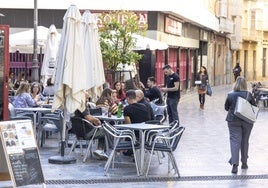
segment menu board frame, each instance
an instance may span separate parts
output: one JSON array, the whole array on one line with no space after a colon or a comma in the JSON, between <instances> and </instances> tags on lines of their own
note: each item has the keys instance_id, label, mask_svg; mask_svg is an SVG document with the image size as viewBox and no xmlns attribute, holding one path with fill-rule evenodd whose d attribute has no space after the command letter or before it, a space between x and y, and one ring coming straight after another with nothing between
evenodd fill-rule
<instances>
[{"instance_id":1,"label":"menu board frame","mask_svg":"<svg viewBox=\"0 0 268 188\"><path fill-rule=\"evenodd\" d=\"M36 184L45 184L45 181L42 169L38 148L36 143L35 134L33 130L33 125L31 120L17 120L15 121L4 121L0 122L0 135L8 167L11 179L13 183L14 187L29 185Z\"/></svg>"}]
</instances>

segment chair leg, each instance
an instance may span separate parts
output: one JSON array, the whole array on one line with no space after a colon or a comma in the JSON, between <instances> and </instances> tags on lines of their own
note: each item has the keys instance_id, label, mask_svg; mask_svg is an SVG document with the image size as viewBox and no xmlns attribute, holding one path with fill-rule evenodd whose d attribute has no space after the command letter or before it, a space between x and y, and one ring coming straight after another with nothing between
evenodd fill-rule
<instances>
[{"instance_id":1,"label":"chair leg","mask_svg":"<svg viewBox=\"0 0 268 188\"><path fill-rule=\"evenodd\" d=\"M116 149L113 149L109 156L109 157L104 167L104 173L106 177L107 174L109 169L114 156L115 150Z\"/></svg>"},{"instance_id":2,"label":"chair leg","mask_svg":"<svg viewBox=\"0 0 268 188\"><path fill-rule=\"evenodd\" d=\"M151 160L154 150L154 146L153 144L151 151L150 157L147 165L148 165L147 168L145 175L147 177L149 171Z\"/></svg>"},{"instance_id":3,"label":"chair leg","mask_svg":"<svg viewBox=\"0 0 268 188\"><path fill-rule=\"evenodd\" d=\"M177 163L176 164L176 160L173 153L171 151L170 156L170 158L173 165L173 167L178 176L179 178L180 176L180 175Z\"/></svg>"},{"instance_id":4,"label":"chair leg","mask_svg":"<svg viewBox=\"0 0 268 188\"><path fill-rule=\"evenodd\" d=\"M88 154L92 146L93 141L91 140L90 140L86 151L85 155L83 159L83 162L85 162L88 156Z\"/></svg>"},{"instance_id":5,"label":"chair leg","mask_svg":"<svg viewBox=\"0 0 268 188\"><path fill-rule=\"evenodd\" d=\"M134 158L137 172L138 177L139 175L139 171L140 171L139 167L139 163L136 156L135 146L132 140L132 146Z\"/></svg>"},{"instance_id":6,"label":"chair leg","mask_svg":"<svg viewBox=\"0 0 268 188\"><path fill-rule=\"evenodd\" d=\"M76 141L75 139L70 149L70 151L68 155L69 155L73 152L75 147L76 147L77 142L77 138Z\"/></svg>"},{"instance_id":7,"label":"chair leg","mask_svg":"<svg viewBox=\"0 0 268 188\"><path fill-rule=\"evenodd\" d=\"M83 147L82 140L79 140L80 151L80 155L83 156Z\"/></svg>"}]
</instances>

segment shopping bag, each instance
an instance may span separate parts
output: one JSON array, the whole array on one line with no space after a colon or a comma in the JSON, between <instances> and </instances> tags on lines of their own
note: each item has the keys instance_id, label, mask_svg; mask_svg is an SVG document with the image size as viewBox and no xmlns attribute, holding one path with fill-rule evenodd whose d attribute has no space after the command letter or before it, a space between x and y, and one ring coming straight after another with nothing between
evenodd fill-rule
<instances>
[{"instance_id":1,"label":"shopping bag","mask_svg":"<svg viewBox=\"0 0 268 188\"><path fill-rule=\"evenodd\" d=\"M212 90L210 84L207 84L207 88L206 93L207 95L212 96Z\"/></svg>"},{"instance_id":2,"label":"shopping bag","mask_svg":"<svg viewBox=\"0 0 268 188\"><path fill-rule=\"evenodd\" d=\"M236 103L235 111L234 112L235 116L236 116L251 124L253 124L256 120L258 115L259 109L258 107L252 105L245 99L241 97L238 97Z\"/></svg>"}]
</instances>

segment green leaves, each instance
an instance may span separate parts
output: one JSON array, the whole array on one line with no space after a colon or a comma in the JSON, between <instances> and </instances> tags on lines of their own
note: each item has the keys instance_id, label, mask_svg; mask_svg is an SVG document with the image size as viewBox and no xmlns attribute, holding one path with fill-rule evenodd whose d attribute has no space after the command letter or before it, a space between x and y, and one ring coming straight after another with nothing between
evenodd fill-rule
<instances>
[{"instance_id":1,"label":"green leaves","mask_svg":"<svg viewBox=\"0 0 268 188\"><path fill-rule=\"evenodd\" d=\"M129 64L136 63L143 57L135 52L133 50L136 44L136 39L132 37L132 33L143 34L147 29L147 25L139 26L138 24L138 20L137 16L134 12L130 11L126 11L120 10L122 11L113 11L109 13L109 17L107 17L107 13L103 13L100 18L102 23L101 27L99 28L100 34L100 42L102 54L103 59L105 64L108 69L117 70L117 68L120 63L125 64Z\"/></svg>"}]
</instances>

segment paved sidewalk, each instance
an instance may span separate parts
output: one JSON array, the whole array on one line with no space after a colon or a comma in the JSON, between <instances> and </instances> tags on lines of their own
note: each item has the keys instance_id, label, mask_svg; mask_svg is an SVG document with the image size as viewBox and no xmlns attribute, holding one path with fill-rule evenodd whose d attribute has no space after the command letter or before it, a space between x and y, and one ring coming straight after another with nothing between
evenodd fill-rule
<instances>
[{"instance_id":1,"label":"paved sidewalk","mask_svg":"<svg viewBox=\"0 0 268 188\"><path fill-rule=\"evenodd\" d=\"M108 176L104 176L103 169L105 161L100 161L90 158L84 163L82 163L82 158L79 153L79 149L76 149L75 156L77 160L76 164L58 165L48 163L48 158L55 155L59 155L57 152L57 143L52 139L47 140L45 146L40 149L43 170L47 184L46 187L52 188L63 187L71 188L80 187L104 187L109 188L123 186L137 188L144 187L148 188L169 187L191 188L196 187L201 188L214 187L227 187L231 188L242 187L267 187L268 181L268 141L267 136L268 128L267 124L268 116L268 109L261 108L258 119L254 126L250 139L249 158L248 160L249 170L239 170L237 175L231 174L231 167L228 162L230 156L228 128L225 120L226 112L224 109L224 104L227 93L232 90L232 85L212 87L213 93L212 97L206 96L205 110L199 109L198 94L194 91L190 92L182 96L179 106L179 113L181 125L187 127L175 153L180 171L181 178L177 178L172 174L167 174L167 158L162 159L163 164L159 165L157 159L155 158L150 169L148 178L136 176L135 167L131 160L125 165L110 171ZM0 187L10 187L11 181L0 182ZM25 186L28 187L38 187L36 186Z\"/></svg>"}]
</instances>

